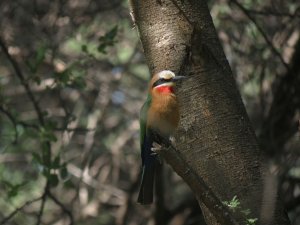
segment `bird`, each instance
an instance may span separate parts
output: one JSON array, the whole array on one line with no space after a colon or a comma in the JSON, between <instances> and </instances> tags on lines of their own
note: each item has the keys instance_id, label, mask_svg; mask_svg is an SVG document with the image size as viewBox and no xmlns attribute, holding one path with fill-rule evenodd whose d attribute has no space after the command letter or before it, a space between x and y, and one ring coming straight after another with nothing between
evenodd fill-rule
<instances>
[{"instance_id":1,"label":"bird","mask_svg":"<svg viewBox=\"0 0 300 225\"><path fill-rule=\"evenodd\" d=\"M153 194L155 174L155 168L159 162L158 157L155 151L159 147L170 145L170 138L178 126L180 116L179 113L179 104L175 92L176 92L175 87L177 82L185 78L184 76L176 76L175 73L169 70L164 70L155 74L150 81L149 90L147 98L140 111L140 143L142 163L142 172L140 189L137 202L143 205L145 205L153 203Z\"/></svg>"}]
</instances>

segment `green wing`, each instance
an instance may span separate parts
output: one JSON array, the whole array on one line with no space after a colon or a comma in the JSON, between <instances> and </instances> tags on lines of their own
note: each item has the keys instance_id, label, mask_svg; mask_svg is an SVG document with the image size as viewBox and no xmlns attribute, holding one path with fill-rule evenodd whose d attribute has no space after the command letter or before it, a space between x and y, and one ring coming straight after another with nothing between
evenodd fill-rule
<instances>
[{"instance_id":1,"label":"green wing","mask_svg":"<svg viewBox=\"0 0 300 225\"><path fill-rule=\"evenodd\" d=\"M151 102L151 96L152 95L148 94L147 98L141 109L140 114L140 146L142 151L142 144L143 144L146 133L146 131L147 123L146 125L147 119L147 115Z\"/></svg>"},{"instance_id":2,"label":"green wing","mask_svg":"<svg viewBox=\"0 0 300 225\"><path fill-rule=\"evenodd\" d=\"M144 205L147 204L151 204L153 201L153 191L155 175L155 169L156 165L155 160L155 156L148 155L151 154L149 147L150 141L147 136L147 125L147 121L148 111L151 105L151 97L149 94L146 101L144 104L141 109L140 114L140 143L141 147L142 169L142 176L140 189L138 197L138 202ZM148 161L148 163L145 162Z\"/></svg>"}]
</instances>

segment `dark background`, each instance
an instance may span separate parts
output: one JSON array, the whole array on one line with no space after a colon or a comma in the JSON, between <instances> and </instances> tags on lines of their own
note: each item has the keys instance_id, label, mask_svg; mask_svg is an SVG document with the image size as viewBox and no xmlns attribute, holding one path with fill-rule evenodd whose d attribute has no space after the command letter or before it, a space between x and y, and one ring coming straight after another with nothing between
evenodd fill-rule
<instances>
[{"instance_id":1,"label":"dark background","mask_svg":"<svg viewBox=\"0 0 300 225\"><path fill-rule=\"evenodd\" d=\"M151 224L158 223L153 216L155 205L145 207L136 204L141 165L139 151L139 110L147 94L147 83L150 77L136 29L131 21L127 1L111 0L51 0L1 0L0 5L0 192L0 224L51 224L55 225L74 224L104 225L115 224ZM231 66L245 105L273 174L277 177L274 188L278 188L293 224L300 224L300 185L299 137L298 126L300 103L300 2L296 0L239 0L217 0L208 2L213 19L228 60ZM166 201L166 211L164 224L204 224L200 210L190 190L169 167L165 165L164 175L164 193Z\"/></svg>"}]
</instances>

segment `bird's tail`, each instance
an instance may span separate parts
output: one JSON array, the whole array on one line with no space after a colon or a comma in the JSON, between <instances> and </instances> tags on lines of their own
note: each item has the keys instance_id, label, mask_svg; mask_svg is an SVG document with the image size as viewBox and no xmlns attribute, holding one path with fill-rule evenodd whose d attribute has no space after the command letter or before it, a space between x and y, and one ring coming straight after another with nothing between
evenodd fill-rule
<instances>
[{"instance_id":1,"label":"bird's tail","mask_svg":"<svg viewBox=\"0 0 300 225\"><path fill-rule=\"evenodd\" d=\"M147 204L151 204L153 201L153 190L154 186L155 170L155 163L152 163L148 165L143 165L142 178L139 195L138 196L138 203L145 205Z\"/></svg>"}]
</instances>

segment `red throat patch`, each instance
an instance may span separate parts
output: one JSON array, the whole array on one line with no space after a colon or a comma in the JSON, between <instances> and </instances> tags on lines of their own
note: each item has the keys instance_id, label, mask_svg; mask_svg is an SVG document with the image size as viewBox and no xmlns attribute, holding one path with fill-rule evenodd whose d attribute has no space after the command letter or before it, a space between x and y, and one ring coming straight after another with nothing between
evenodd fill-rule
<instances>
[{"instance_id":1,"label":"red throat patch","mask_svg":"<svg viewBox=\"0 0 300 225\"><path fill-rule=\"evenodd\" d=\"M156 90L160 93L166 93L166 94L170 93L174 93L174 88L171 86L160 86L156 87Z\"/></svg>"}]
</instances>

